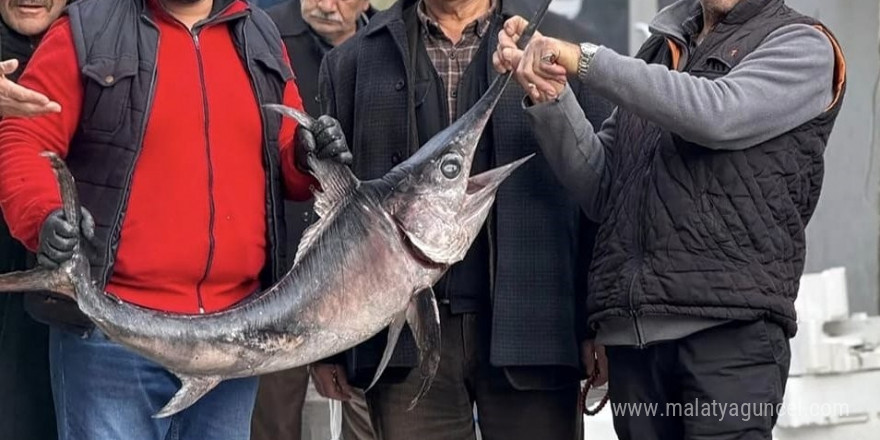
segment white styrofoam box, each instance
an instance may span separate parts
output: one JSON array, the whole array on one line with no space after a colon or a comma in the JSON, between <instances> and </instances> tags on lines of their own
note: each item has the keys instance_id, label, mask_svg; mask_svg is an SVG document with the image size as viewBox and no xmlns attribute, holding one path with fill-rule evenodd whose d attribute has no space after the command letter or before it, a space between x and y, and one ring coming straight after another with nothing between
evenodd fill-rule
<instances>
[{"instance_id":1,"label":"white styrofoam box","mask_svg":"<svg viewBox=\"0 0 880 440\"><path fill-rule=\"evenodd\" d=\"M874 390L880 389L880 370L872 370L838 374L830 374L789 378L784 399L783 411L779 416L773 438L778 440L799 439L797 440L828 439L864 440L877 438L880 431L880 399L877 399Z\"/></svg>"},{"instance_id":2,"label":"white styrofoam box","mask_svg":"<svg viewBox=\"0 0 880 440\"><path fill-rule=\"evenodd\" d=\"M839 267L826 270L820 273L804 274L801 278L798 297L795 303L799 322L812 321L818 321L822 322L839 319L846 319L849 315L848 297L845 268Z\"/></svg>"},{"instance_id":3,"label":"white styrofoam box","mask_svg":"<svg viewBox=\"0 0 880 440\"><path fill-rule=\"evenodd\" d=\"M791 351L790 376L797 376L807 374L813 374L829 372L831 371L829 352L821 345L825 335L822 330L822 322L811 320L799 322L798 333L790 342Z\"/></svg>"}]
</instances>

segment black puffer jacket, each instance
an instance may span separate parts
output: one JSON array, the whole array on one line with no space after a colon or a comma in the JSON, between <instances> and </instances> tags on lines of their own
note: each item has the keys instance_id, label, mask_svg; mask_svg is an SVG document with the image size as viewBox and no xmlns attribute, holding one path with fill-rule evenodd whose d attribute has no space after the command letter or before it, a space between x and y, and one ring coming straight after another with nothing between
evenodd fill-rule
<instances>
[{"instance_id":1,"label":"black puffer jacket","mask_svg":"<svg viewBox=\"0 0 880 440\"><path fill-rule=\"evenodd\" d=\"M785 134L742 151L718 151L695 145L632 113L619 109L615 146L609 148L603 186L602 218L592 265L588 306L591 324L612 316L681 315L714 318L751 319L766 317L781 324L792 337L797 330L794 304L805 259L805 228L817 205L824 174L823 152L841 106L845 86L843 82L835 104L822 115ZM698 48L684 69L693 75L713 79L726 74L773 31L787 24L802 23L816 25L820 23L787 7L782 0L746 0L737 5ZM663 37L655 36L644 45L638 56L649 62L670 65L671 51Z\"/></svg>"}]
</instances>

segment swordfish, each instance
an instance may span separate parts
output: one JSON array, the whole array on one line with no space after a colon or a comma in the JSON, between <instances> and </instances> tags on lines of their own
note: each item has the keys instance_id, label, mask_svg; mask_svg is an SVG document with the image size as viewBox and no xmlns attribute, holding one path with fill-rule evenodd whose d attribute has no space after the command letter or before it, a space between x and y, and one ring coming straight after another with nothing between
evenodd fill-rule
<instances>
[{"instance_id":1,"label":"swordfish","mask_svg":"<svg viewBox=\"0 0 880 440\"><path fill-rule=\"evenodd\" d=\"M382 177L360 182L348 167L331 161L318 160L311 152L307 160L321 188L314 190L315 210L320 219L305 231L290 269L275 285L223 311L204 314L173 314L136 306L100 290L89 275L89 261L78 243L72 258L53 271L42 268L0 275L0 292L53 291L75 299L80 310L110 339L158 363L181 380L181 388L154 417L166 417L186 409L225 379L254 376L310 364L348 349L389 328L388 342L373 384L385 368L404 324L409 324L420 352L419 369L424 383L410 403L410 410L429 388L440 359L440 329L437 305L431 288L452 265L462 260L489 215L500 183L535 154L471 177L470 171L478 141L510 78L510 72L496 78L478 102L463 116ZM79 225L80 207L72 176L60 156L42 153L51 163L59 184L65 218ZM315 128L316 120L298 110L274 104L265 107L295 119L308 130ZM550 1L545 0L517 45L523 48L546 13Z\"/></svg>"}]
</instances>

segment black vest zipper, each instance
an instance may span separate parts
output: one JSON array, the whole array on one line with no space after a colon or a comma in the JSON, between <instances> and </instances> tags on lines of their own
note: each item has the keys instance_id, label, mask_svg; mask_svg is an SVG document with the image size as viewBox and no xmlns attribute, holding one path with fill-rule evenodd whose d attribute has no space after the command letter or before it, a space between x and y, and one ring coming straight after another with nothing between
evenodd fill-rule
<instances>
[{"instance_id":1,"label":"black vest zipper","mask_svg":"<svg viewBox=\"0 0 880 440\"><path fill-rule=\"evenodd\" d=\"M275 211L279 205L274 187L277 174L282 168L280 161L277 165L271 160L270 145L268 145L269 134L266 130L267 125L262 105L265 101L255 83L255 75L251 67L250 58L248 51L247 34L243 32L243 62L248 73L251 87L258 105L260 114L263 146L263 155L267 176L266 195L270 205L266 208L267 217L266 221L267 235L269 236L267 257L270 273L270 279L275 279L281 276L281 263L278 253L278 247L287 245L279 242L278 231L279 226L277 217L270 223L269 218L276 215ZM280 102L283 104L286 84L282 88ZM284 209L282 205L281 209L282 213ZM287 184L282 181L281 185Z\"/></svg>"},{"instance_id":2,"label":"black vest zipper","mask_svg":"<svg viewBox=\"0 0 880 440\"><path fill-rule=\"evenodd\" d=\"M638 232L638 262L629 287L628 297L630 312L633 321L634 331L636 336L638 349L644 347L644 338L637 310L637 304L634 286L637 278L645 263L645 255L647 244L647 237L648 223L650 219L647 208L648 193L651 186L650 181L653 169L653 162L657 151L656 147L646 154L646 160L645 169L641 177L642 183L642 191L640 195L638 216L641 226Z\"/></svg>"},{"instance_id":3,"label":"black vest zipper","mask_svg":"<svg viewBox=\"0 0 880 440\"><path fill-rule=\"evenodd\" d=\"M125 191L124 200L117 208L114 216L115 222L112 230L108 237L106 248L104 270L101 277L102 284L100 289L106 289L115 265L117 246L113 243L118 243L121 233L123 221L128 204L131 190L131 183L135 168L143 148L143 144L150 115L153 106L155 89L157 80L158 60L159 48L161 43L157 37L155 53L156 57L152 67L150 83L147 99L147 105L144 118L141 123L139 137L137 141L138 147L135 152L135 156L127 170L123 187ZM159 28L153 21L141 15L142 20L154 28L158 34Z\"/></svg>"}]
</instances>

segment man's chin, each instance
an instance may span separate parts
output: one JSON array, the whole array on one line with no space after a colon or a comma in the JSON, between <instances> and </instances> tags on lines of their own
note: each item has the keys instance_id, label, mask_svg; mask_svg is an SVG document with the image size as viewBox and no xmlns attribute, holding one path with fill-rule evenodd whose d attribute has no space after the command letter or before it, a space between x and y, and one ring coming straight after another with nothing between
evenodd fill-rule
<instances>
[{"instance_id":1,"label":"man's chin","mask_svg":"<svg viewBox=\"0 0 880 440\"><path fill-rule=\"evenodd\" d=\"M44 10L39 13L29 12L23 16L17 13L11 23L7 24L18 33L27 36L37 36L43 34L48 28L53 20L48 11Z\"/></svg>"},{"instance_id":2,"label":"man's chin","mask_svg":"<svg viewBox=\"0 0 880 440\"><path fill-rule=\"evenodd\" d=\"M328 41L333 41L339 34L339 28L331 26L319 27L314 27L313 25L313 30L324 39Z\"/></svg>"}]
</instances>

